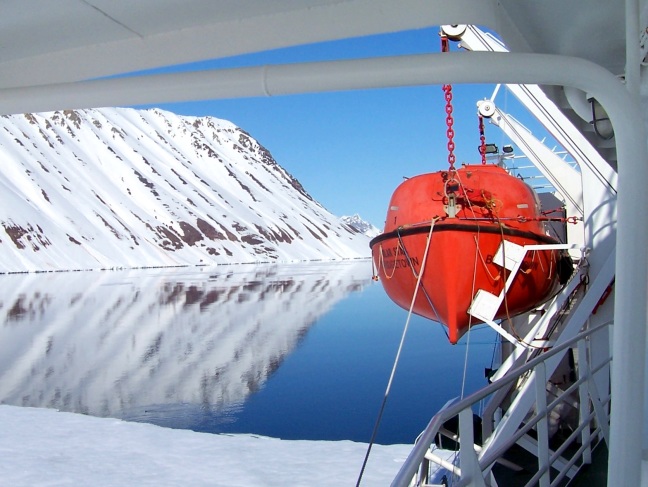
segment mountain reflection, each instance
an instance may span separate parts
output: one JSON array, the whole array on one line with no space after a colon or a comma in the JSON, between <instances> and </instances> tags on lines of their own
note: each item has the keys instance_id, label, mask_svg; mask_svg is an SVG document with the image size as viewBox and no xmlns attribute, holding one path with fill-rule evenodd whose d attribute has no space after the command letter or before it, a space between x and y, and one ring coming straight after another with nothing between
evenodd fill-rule
<instances>
[{"instance_id":1,"label":"mountain reflection","mask_svg":"<svg viewBox=\"0 0 648 487\"><path fill-rule=\"evenodd\" d=\"M258 390L296 346L314 322L345 296L369 284L370 266L367 262L350 262L341 264L247 265L210 268L154 269L128 271L82 272L0 275L0 310L3 320L0 330L0 402L23 406L47 407L99 416L123 417L151 405L164 409L181 404L213 410L226 409L241 403L252 393Z\"/></svg>"}]
</instances>

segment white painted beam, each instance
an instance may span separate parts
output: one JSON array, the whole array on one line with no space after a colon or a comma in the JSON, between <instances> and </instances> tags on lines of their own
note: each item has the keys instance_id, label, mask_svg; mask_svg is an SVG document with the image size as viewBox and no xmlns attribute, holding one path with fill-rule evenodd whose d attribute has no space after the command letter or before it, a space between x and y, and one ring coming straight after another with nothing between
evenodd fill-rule
<instances>
[{"instance_id":1,"label":"white painted beam","mask_svg":"<svg viewBox=\"0 0 648 487\"><path fill-rule=\"evenodd\" d=\"M516 33L497 0L317 0L288 1L284 0L250 0L239 2L210 0L194 1L188 6L179 1L139 0L120 16L121 24L129 30L111 31L115 23L100 22L88 15L82 15L84 9L75 1L51 2L59 20L54 26L45 25L51 31L55 27L61 29L49 45L43 42L40 30L29 34L21 49L9 50L10 55L19 50L23 55L15 60L0 56L0 87L76 81L135 71L321 42L431 27L447 23L473 23ZM173 17L178 8L191 8L204 12L203 18L186 26L169 20L155 32L147 18L137 19L149 10L167 10L163 15L156 11L155 16ZM26 11L38 12L44 9L44 2L22 0L20 8ZM3 37L0 30L0 45L11 45L16 39ZM21 29L26 32L35 27L28 22ZM109 11L119 10L118 2L113 2ZM65 47L60 49L61 38L65 39Z\"/></svg>"}]
</instances>

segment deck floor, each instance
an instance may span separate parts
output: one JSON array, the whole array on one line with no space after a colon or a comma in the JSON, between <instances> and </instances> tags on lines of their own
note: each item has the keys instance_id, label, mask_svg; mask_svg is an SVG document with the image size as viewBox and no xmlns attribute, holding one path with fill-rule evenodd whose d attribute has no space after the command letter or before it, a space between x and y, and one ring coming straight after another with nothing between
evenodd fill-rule
<instances>
[{"instance_id":1,"label":"deck floor","mask_svg":"<svg viewBox=\"0 0 648 487\"><path fill-rule=\"evenodd\" d=\"M499 485L509 487L521 487L526 485L537 471L537 458L520 448L514 449L508 458L524 468L521 472L515 472L498 464L492 469ZM577 476L570 481L566 480L560 483L561 487L607 487L607 468L608 452L605 444L602 441L594 450L592 454L592 464L583 467Z\"/></svg>"},{"instance_id":2,"label":"deck floor","mask_svg":"<svg viewBox=\"0 0 648 487\"><path fill-rule=\"evenodd\" d=\"M584 467L576 478L569 485L569 487L603 487L607 486L608 456L607 446L603 443L593 451L592 460L592 464Z\"/></svg>"}]
</instances>

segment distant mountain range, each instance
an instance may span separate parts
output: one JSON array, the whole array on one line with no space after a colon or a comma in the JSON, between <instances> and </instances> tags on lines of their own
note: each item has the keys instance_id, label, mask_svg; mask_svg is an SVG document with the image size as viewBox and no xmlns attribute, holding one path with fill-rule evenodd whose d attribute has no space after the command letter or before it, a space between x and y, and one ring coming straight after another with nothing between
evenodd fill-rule
<instances>
[{"instance_id":1,"label":"distant mountain range","mask_svg":"<svg viewBox=\"0 0 648 487\"><path fill-rule=\"evenodd\" d=\"M369 257L369 239L377 230L358 216L339 218L327 211L250 135L230 122L210 117L187 117L156 109L140 111L121 107L6 116L0 117L0 157L2 161L0 223L0 272L11 272L263 262L352 259Z\"/></svg>"},{"instance_id":2,"label":"distant mountain range","mask_svg":"<svg viewBox=\"0 0 648 487\"><path fill-rule=\"evenodd\" d=\"M372 224L363 220L357 213L352 216L345 216L341 217L341 221L346 224L350 226L359 232L364 234L372 238L376 236L381 233L380 229L379 229Z\"/></svg>"}]
</instances>

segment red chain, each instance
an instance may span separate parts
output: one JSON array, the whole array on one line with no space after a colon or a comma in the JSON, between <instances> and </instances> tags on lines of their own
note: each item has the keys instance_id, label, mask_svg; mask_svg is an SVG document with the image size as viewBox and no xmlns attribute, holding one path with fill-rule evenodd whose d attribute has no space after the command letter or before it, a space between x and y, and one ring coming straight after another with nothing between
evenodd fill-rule
<instances>
[{"instance_id":1,"label":"red chain","mask_svg":"<svg viewBox=\"0 0 648 487\"><path fill-rule=\"evenodd\" d=\"M445 108L446 114L446 121L447 129L446 133L448 140L447 146L448 150L448 156L449 170L454 171L456 158L454 154L455 144L453 139L455 134L453 127L454 120L452 115L453 111L452 100L452 85L448 84L444 84L442 88L445 94L445 98L446 104ZM441 38L441 48L442 52L449 52L449 42L447 37L443 36Z\"/></svg>"},{"instance_id":2,"label":"red chain","mask_svg":"<svg viewBox=\"0 0 648 487\"><path fill-rule=\"evenodd\" d=\"M482 165L486 165L486 142L484 128L484 124L483 117L479 114L479 124L480 142L479 153L480 151Z\"/></svg>"},{"instance_id":3,"label":"red chain","mask_svg":"<svg viewBox=\"0 0 648 487\"><path fill-rule=\"evenodd\" d=\"M443 85L443 89L445 93L446 107L445 109L447 114L446 119L447 130L446 132L448 140L447 146L448 150L448 158L449 168L452 172L455 168L454 165L456 158L454 154L455 144L453 139L454 135L453 124L454 122L452 114L453 110L452 101L452 86L448 84L449 85Z\"/></svg>"}]
</instances>

